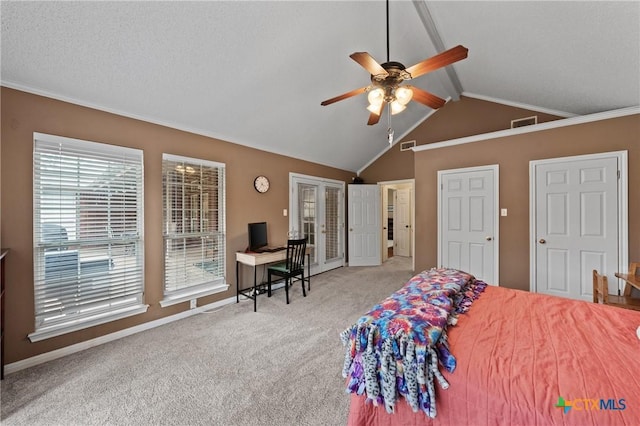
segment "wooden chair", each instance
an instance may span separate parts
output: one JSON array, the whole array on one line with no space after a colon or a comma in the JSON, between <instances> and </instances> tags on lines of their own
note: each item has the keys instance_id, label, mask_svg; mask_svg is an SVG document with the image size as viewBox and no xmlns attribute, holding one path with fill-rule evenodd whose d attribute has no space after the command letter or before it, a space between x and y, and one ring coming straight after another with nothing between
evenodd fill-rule
<instances>
[{"instance_id":1,"label":"wooden chair","mask_svg":"<svg viewBox=\"0 0 640 426\"><path fill-rule=\"evenodd\" d=\"M615 306L627 309L640 310L640 299L634 298L627 296L610 295L608 291L608 281L607 277L599 274L597 270L593 270L593 303L600 303L602 300L602 304Z\"/></svg>"},{"instance_id":2,"label":"wooden chair","mask_svg":"<svg viewBox=\"0 0 640 426\"><path fill-rule=\"evenodd\" d=\"M290 280L295 277L300 276L300 280L302 285L303 296L306 298L304 270L304 265L306 250L306 238L302 239L298 239L288 240L286 262L268 266L268 297L271 297L272 275L280 276L285 279L286 304L289 304L289 292Z\"/></svg>"}]
</instances>

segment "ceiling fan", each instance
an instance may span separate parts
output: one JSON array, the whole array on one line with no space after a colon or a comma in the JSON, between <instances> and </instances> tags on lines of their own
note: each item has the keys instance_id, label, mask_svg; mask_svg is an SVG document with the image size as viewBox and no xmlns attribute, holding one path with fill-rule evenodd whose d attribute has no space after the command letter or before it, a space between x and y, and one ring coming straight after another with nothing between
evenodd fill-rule
<instances>
[{"instance_id":1,"label":"ceiling fan","mask_svg":"<svg viewBox=\"0 0 640 426\"><path fill-rule=\"evenodd\" d=\"M370 104L367 108L371 113L367 125L374 125L378 122L386 104L390 103L390 114L396 114L404 110L411 99L435 109L442 107L447 101L431 93L411 85L401 85L403 81L416 78L430 72L444 67L467 57L468 49L461 45L452 48L407 68L400 62L389 61L389 0L386 1L387 47L387 62L380 64L367 52L356 52L349 56L371 74L371 84L321 102L322 107L363 93L368 92L368 100Z\"/></svg>"}]
</instances>

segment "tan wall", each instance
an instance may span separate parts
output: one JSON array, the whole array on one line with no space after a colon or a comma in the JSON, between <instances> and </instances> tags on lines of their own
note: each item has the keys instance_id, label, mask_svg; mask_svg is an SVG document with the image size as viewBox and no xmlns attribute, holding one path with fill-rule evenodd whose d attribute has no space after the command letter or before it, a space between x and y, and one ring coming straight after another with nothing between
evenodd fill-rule
<instances>
[{"instance_id":1,"label":"tan wall","mask_svg":"<svg viewBox=\"0 0 640 426\"><path fill-rule=\"evenodd\" d=\"M2 116L1 203L3 207L1 227L2 244L12 249L7 261L6 322L5 361L9 363L180 312L188 309L188 302L161 309L158 303L162 297L163 270L161 153L168 153L226 163L227 227L227 260L226 265L227 281L232 285L229 291L200 299L200 305L235 296L235 251L246 249L247 241L247 222L268 221L270 242L285 242L289 218L282 215L282 210L288 207L289 172L293 172L351 182L353 173L315 164L161 126L2 87L1 92ZM150 306L147 313L35 343L28 342L27 335L34 331L32 214L33 132L38 132L135 148L144 150L145 300ZM253 189L253 179L262 173L272 181L268 193L260 194Z\"/></svg>"},{"instance_id":2,"label":"tan wall","mask_svg":"<svg viewBox=\"0 0 640 426\"><path fill-rule=\"evenodd\" d=\"M421 270L437 265L437 171L451 169L495 164L499 165L499 192L500 208L508 208L508 217L500 217L499 227L500 261L499 278L501 286L525 290L529 289L529 161L543 159L624 150L628 150L629 194L629 260L640 261L640 115L624 117L536 132L415 153L416 217L416 269Z\"/></svg>"},{"instance_id":3,"label":"tan wall","mask_svg":"<svg viewBox=\"0 0 640 426\"><path fill-rule=\"evenodd\" d=\"M507 129L511 127L511 120L537 115L539 123L557 120L561 117L463 96L457 101L448 103L401 140L404 141L416 140L416 145L421 145ZM400 143L398 142L372 164L361 172L360 176L368 183L414 178L414 151L400 151Z\"/></svg>"}]
</instances>

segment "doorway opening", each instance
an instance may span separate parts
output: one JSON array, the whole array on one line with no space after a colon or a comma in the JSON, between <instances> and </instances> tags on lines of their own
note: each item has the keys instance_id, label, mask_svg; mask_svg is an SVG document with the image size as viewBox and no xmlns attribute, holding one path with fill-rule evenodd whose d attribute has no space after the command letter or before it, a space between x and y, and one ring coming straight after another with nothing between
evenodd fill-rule
<instances>
[{"instance_id":1,"label":"doorway opening","mask_svg":"<svg viewBox=\"0 0 640 426\"><path fill-rule=\"evenodd\" d=\"M415 217L414 210L415 202L414 179L380 182L381 193L382 229L381 235L382 255L382 261L384 262L393 257L398 256L410 258L414 269L414 233Z\"/></svg>"}]
</instances>

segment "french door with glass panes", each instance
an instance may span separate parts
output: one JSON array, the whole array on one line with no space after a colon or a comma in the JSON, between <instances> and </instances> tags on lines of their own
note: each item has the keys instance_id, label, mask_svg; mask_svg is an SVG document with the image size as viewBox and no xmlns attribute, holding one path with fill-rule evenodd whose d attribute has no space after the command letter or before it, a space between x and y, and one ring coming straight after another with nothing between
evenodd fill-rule
<instances>
[{"instance_id":1,"label":"french door with glass panes","mask_svg":"<svg viewBox=\"0 0 640 426\"><path fill-rule=\"evenodd\" d=\"M344 182L334 180L290 173L290 211L289 232L292 237L308 237L307 244L310 250L311 262L311 274L315 274L339 267L344 266L344 234L344 195L345 187Z\"/></svg>"}]
</instances>

